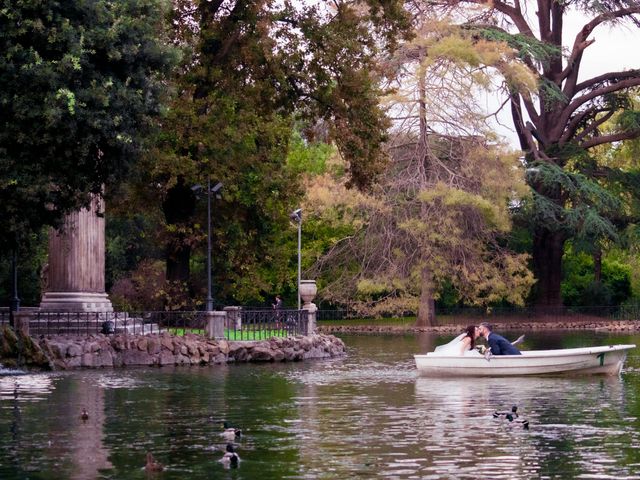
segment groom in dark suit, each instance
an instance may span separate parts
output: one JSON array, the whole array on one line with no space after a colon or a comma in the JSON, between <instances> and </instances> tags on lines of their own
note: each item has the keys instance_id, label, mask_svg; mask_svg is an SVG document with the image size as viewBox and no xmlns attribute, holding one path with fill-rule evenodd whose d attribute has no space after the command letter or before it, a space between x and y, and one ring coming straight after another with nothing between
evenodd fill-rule
<instances>
[{"instance_id":1,"label":"groom in dark suit","mask_svg":"<svg viewBox=\"0 0 640 480\"><path fill-rule=\"evenodd\" d=\"M486 322L482 322L478 327L480 335L486 339L492 355L521 355L521 352L507 340L503 337L497 334L492 332L492 325Z\"/></svg>"}]
</instances>

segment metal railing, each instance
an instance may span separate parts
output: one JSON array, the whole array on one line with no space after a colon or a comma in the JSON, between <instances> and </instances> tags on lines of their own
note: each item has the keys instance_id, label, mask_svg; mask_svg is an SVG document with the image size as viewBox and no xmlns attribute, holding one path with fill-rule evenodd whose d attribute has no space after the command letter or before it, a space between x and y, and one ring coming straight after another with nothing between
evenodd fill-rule
<instances>
[{"instance_id":1,"label":"metal railing","mask_svg":"<svg viewBox=\"0 0 640 480\"><path fill-rule=\"evenodd\" d=\"M72 335L111 334L120 333L136 335L141 334L159 333L165 331L177 334L191 333L204 333L206 320L202 312L159 312L35 312L31 314L29 324L30 335Z\"/></svg>"},{"instance_id":2,"label":"metal railing","mask_svg":"<svg viewBox=\"0 0 640 480\"><path fill-rule=\"evenodd\" d=\"M208 319L207 312L199 311L107 312L44 312L34 311L29 313L29 332L31 336L44 335L74 335L85 336L99 334L125 334L138 335L167 332L177 335L193 334L205 335ZM244 310L239 308L231 312L227 312L224 328L224 337L230 340L256 340L305 334L308 330L307 315L305 311L264 309L258 310ZM0 324L9 324L9 312L0 312Z\"/></svg>"},{"instance_id":3,"label":"metal railing","mask_svg":"<svg viewBox=\"0 0 640 480\"><path fill-rule=\"evenodd\" d=\"M274 337L282 337L300 335L307 333L307 323L306 312L300 310L290 309L253 309L249 310L239 309L237 320L230 316L227 317L226 333L226 338L230 340L259 340Z\"/></svg>"}]
</instances>

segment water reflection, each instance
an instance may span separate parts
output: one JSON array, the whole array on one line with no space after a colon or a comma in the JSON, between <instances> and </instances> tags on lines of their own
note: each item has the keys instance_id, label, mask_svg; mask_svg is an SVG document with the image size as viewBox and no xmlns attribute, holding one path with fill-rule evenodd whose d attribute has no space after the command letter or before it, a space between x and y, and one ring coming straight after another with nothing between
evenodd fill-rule
<instances>
[{"instance_id":1,"label":"water reflection","mask_svg":"<svg viewBox=\"0 0 640 480\"><path fill-rule=\"evenodd\" d=\"M17 375L0 376L0 401L5 400L14 400L22 402L31 401L38 401L46 399L47 395L53 390L53 377L46 374L23 374Z\"/></svg>"}]
</instances>

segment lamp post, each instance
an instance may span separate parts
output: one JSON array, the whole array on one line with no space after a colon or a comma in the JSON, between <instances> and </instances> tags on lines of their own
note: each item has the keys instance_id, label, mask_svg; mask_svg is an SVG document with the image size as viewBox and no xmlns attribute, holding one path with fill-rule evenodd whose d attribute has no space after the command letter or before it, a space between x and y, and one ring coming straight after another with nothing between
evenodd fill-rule
<instances>
[{"instance_id":1,"label":"lamp post","mask_svg":"<svg viewBox=\"0 0 640 480\"><path fill-rule=\"evenodd\" d=\"M210 176L207 180L207 268L206 266L207 273L207 286L206 311L213 311L212 283L211 274L212 271L211 264L211 198L213 193L217 199L221 199L220 191L223 185L221 182L217 182L212 188ZM201 185L196 185L192 187L192 191L200 191L203 189Z\"/></svg>"},{"instance_id":2,"label":"lamp post","mask_svg":"<svg viewBox=\"0 0 640 480\"><path fill-rule=\"evenodd\" d=\"M297 290L298 310L302 309L301 308L300 286L301 274L301 233L302 213L302 209L298 208L290 214L290 219L296 223L298 227L298 244L297 248L298 260L297 283Z\"/></svg>"}]
</instances>

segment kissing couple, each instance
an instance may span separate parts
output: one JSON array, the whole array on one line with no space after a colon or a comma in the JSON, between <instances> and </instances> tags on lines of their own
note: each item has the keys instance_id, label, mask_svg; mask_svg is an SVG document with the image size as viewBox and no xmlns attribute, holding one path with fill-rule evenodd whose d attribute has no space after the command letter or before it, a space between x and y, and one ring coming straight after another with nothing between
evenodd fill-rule
<instances>
[{"instance_id":1,"label":"kissing couple","mask_svg":"<svg viewBox=\"0 0 640 480\"><path fill-rule=\"evenodd\" d=\"M497 355L520 355L521 353L513 344L520 342L522 337L514 342L510 342L500 335L494 332L491 324L484 322L479 325L471 325L466 328L464 332L450 342L435 349L438 355L460 355L469 356L484 355L485 357ZM487 347L482 353L477 349L476 341L481 337L487 342Z\"/></svg>"}]
</instances>

